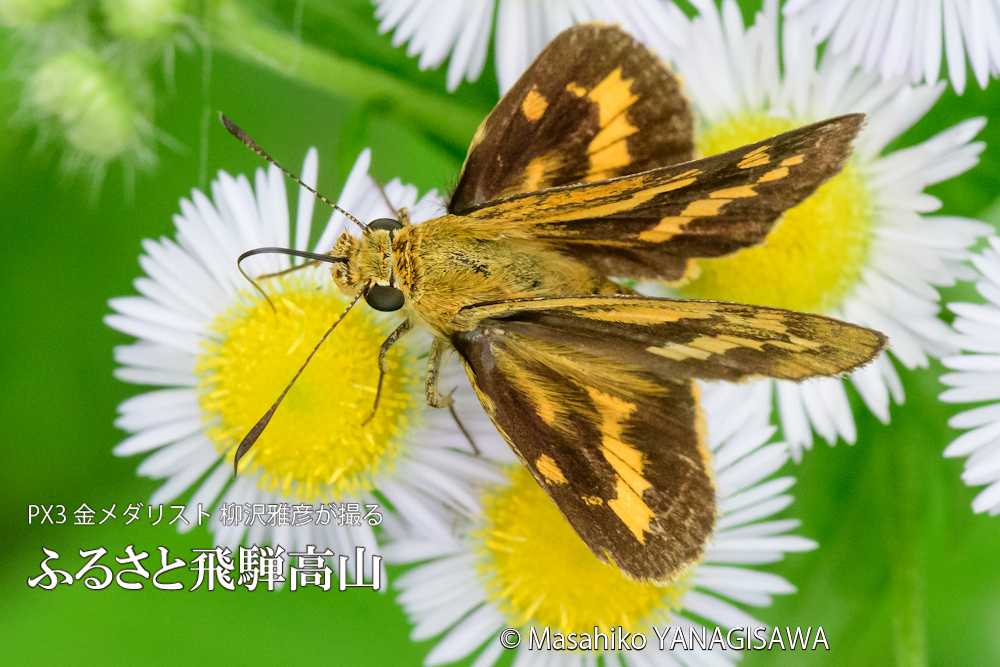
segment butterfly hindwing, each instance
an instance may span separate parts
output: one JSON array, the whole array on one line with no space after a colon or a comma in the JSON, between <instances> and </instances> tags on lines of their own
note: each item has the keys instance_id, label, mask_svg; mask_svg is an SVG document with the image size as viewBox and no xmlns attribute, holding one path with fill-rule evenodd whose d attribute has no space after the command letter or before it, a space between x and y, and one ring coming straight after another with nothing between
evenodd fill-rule
<instances>
[{"instance_id":1,"label":"butterfly hindwing","mask_svg":"<svg viewBox=\"0 0 1000 667\"><path fill-rule=\"evenodd\" d=\"M833 318L778 308L726 302L667 299L634 295L595 295L511 300L466 308L461 313L470 323L493 322L511 334L529 332L532 338L542 342L558 341L562 345L639 367L663 379L691 379L739 381L758 375L796 381L848 372L870 362L885 348L888 339L879 332Z\"/></svg>"},{"instance_id":2,"label":"butterfly hindwing","mask_svg":"<svg viewBox=\"0 0 1000 667\"><path fill-rule=\"evenodd\" d=\"M720 302L673 300L631 295L519 299L469 307L460 312L466 326L451 337L479 397L495 425L589 548L602 560L615 563L626 575L639 580L668 581L698 559L714 526L715 502L704 429L700 427L694 378L736 380L762 375L796 380L845 372L871 361L886 345L886 338L878 332L830 318L774 308Z\"/></svg>"},{"instance_id":3,"label":"butterfly hindwing","mask_svg":"<svg viewBox=\"0 0 1000 667\"><path fill-rule=\"evenodd\" d=\"M584 542L602 561L615 563L629 578L647 581L669 582L700 557L715 522L714 488L707 467L707 458L692 381L663 381L639 369L528 336L513 334L486 322L480 328L452 336L476 391L498 429Z\"/></svg>"},{"instance_id":4,"label":"butterfly hindwing","mask_svg":"<svg viewBox=\"0 0 1000 667\"><path fill-rule=\"evenodd\" d=\"M457 188L447 210L459 215L481 204L520 193L631 174L689 160L693 150L693 119L676 79L656 56L618 27L587 23L566 30L549 44L483 122L470 148Z\"/></svg>"}]
</instances>

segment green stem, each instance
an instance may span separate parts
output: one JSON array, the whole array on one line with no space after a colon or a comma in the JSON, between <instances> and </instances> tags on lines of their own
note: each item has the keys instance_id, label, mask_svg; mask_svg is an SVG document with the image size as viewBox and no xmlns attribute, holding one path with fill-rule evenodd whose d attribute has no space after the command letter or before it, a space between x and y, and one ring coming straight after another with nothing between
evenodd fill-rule
<instances>
[{"instance_id":1,"label":"green stem","mask_svg":"<svg viewBox=\"0 0 1000 667\"><path fill-rule=\"evenodd\" d=\"M891 574L889 586L895 660L897 667L924 667L928 666L926 631L926 602L924 594L924 540L927 516L924 490L926 457L933 455L916 446L925 439L919 429L908 428L901 422L892 425L892 436L872 445L883 448L884 486L884 524ZM919 403L934 395L933 390L922 391L925 387L915 388L916 381L907 383L907 403ZM916 371L921 375L931 375L925 371Z\"/></svg>"},{"instance_id":2,"label":"green stem","mask_svg":"<svg viewBox=\"0 0 1000 667\"><path fill-rule=\"evenodd\" d=\"M213 47L217 49L268 67L322 90L361 102L375 103L419 127L452 150L464 155L470 141L483 117L482 113L459 105L445 93L438 93L419 87L384 70L370 67L299 41L292 36L258 23L235 2L223 2L217 6L210 20Z\"/></svg>"}]
</instances>

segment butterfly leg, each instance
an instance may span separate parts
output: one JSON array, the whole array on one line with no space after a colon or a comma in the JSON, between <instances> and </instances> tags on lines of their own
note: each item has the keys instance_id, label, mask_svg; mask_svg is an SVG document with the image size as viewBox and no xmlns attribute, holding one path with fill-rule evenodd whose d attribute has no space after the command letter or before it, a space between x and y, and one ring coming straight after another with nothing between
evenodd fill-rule
<instances>
[{"instance_id":1,"label":"butterfly leg","mask_svg":"<svg viewBox=\"0 0 1000 667\"><path fill-rule=\"evenodd\" d=\"M438 385L441 362L445 351L449 348L449 344L442 338L435 338L429 354L426 381L426 397L428 405L437 408L447 408L463 435L469 443L475 455L479 455L480 451L459 418L454 407L454 401L451 396L454 391L446 395L440 395Z\"/></svg>"},{"instance_id":2,"label":"butterfly leg","mask_svg":"<svg viewBox=\"0 0 1000 667\"><path fill-rule=\"evenodd\" d=\"M390 334L380 347L378 359L378 364L380 373L376 393L375 402L371 413L361 425L366 426L374 417L378 406L384 378L388 370L386 360L386 356L388 351L394 343L412 328L410 321L406 320Z\"/></svg>"},{"instance_id":3,"label":"butterfly leg","mask_svg":"<svg viewBox=\"0 0 1000 667\"><path fill-rule=\"evenodd\" d=\"M453 400L450 395L443 396L439 393L438 384L441 363L444 353L448 348L448 343L442 338L434 338L428 358L426 381L426 399L428 405L437 408L448 408L452 406Z\"/></svg>"}]
</instances>

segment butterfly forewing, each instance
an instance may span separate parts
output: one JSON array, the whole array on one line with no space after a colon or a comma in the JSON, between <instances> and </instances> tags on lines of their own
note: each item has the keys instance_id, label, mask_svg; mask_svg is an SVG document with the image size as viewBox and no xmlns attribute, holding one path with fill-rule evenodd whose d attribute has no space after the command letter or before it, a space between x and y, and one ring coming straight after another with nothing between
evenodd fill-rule
<instances>
[{"instance_id":1,"label":"butterfly forewing","mask_svg":"<svg viewBox=\"0 0 1000 667\"><path fill-rule=\"evenodd\" d=\"M686 273L688 258L723 256L762 242L782 212L798 204L841 169L864 118L860 113L825 120L719 155L615 179L517 195L485 204L464 214L475 219L501 221L507 233L545 240L608 275L678 280Z\"/></svg>"},{"instance_id":2,"label":"butterfly forewing","mask_svg":"<svg viewBox=\"0 0 1000 667\"><path fill-rule=\"evenodd\" d=\"M590 24L567 29L551 42L504 97L479 128L470 150L457 188L448 207L449 212L461 214L484 203L520 193L587 181L597 181L690 160L693 149L693 118L673 75L655 55L618 27Z\"/></svg>"}]
</instances>

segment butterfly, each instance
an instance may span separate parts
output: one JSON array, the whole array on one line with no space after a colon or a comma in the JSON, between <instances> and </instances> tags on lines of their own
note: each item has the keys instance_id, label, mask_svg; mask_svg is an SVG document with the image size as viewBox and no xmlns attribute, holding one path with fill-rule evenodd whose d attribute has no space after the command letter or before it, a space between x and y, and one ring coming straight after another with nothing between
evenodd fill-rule
<instances>
[{"instance_id":1,"label":"butterfly","mask_svg":"<svg viewBox=\"0 0 1000 667\"><path fill-rule=\"evenodd\" d=\"M655 55L617 27L589 23L564 31L544 50L478 128L445 215L421 224L410 224L407 212L365 224L348 215L361 229L360 238L345 231L326 255L266 247L245 253L284 252L331 263L335 285L353 300L334 327L362 296L370 306L405 318L379 349L380 391L388 348L414 327L428 329L434 337L428 359L426 397L432 407L452 408L452 399L439 393L438 376L444 354L456 351L476 393L500 433L592 552L634 580L668 583L700 560L716 519L715 490L696 380L740 381L761 376L792 380L846 373L873 360L888 344L882 333L831 318L765 306L645 297L611 277L681 282L693 274L698 258L726 256L762 242L785 210L798 204L842 168L865 116L845 114L717 155L694 160L693 117L675 76ZM237 448L234 471L279 405L288 388ZM223 116L225 126L253 150L274 162L245 132Z\"/></svg>"}]
</instances>

